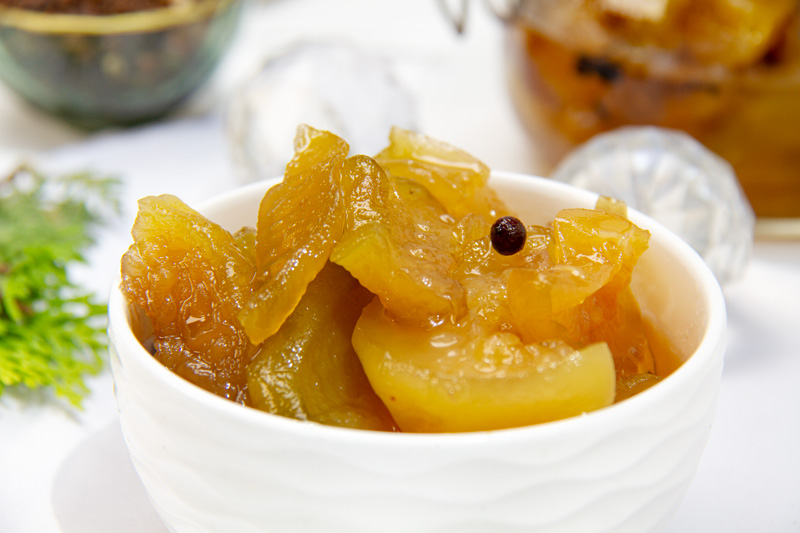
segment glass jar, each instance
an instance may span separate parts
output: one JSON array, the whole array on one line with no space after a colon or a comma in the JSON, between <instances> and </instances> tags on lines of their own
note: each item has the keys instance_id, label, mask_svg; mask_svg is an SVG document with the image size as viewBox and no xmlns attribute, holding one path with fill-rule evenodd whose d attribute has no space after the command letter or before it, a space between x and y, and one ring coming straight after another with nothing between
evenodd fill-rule
<instances>
[{"instance_id":1,"label":"glass jar","mask_svg":"<svg viewBox=\"0 0 800 533\"><path fill-rule=\"evenodd\" d=\"M795 222L800 218L800 18L797 0L521 0L507 16L508 73L513 102L548 163L554 164L572 147L601 132L625 125L648 124L685 131L731 163L756 213L762 221Z\"/></svg>"}]
</instances>

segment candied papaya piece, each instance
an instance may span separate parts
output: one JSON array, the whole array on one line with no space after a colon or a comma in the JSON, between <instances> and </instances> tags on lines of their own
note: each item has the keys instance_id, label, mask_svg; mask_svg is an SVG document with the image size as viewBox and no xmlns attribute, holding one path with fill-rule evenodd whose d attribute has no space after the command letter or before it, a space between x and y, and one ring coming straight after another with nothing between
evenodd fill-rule
<instances>
[{"instance_id":1,"label":"candied papaya piece","mask_svg":"<svg viewBox=\"0 0 800 533\"><path fill-rule=\"evenodd\" d=\"M627 375L618 379L616 390L615 403L631 397L649 388L659 382L662 378L651 373Z\"/></svg>"},{"instance_id":2,"label":"candied papaya piece","mask_svg":"<svg viewBox=\"0 0 800 533\"><path fill-rule=\"evenodd\" d=\"M551 263L548 250L551 240L550 229L540 226L530 226L526 228L527 236L523 249L514 255L501 255L494 250L489 234L491 225L482 216L470 215L460 220L456 227L457 242L457 267L453 276L465 288L468 311L471 318L482 323L485 327L507 331L514 331L513 320L508 306L506 273L509 269L526 267L532 269L540 269L549 267Z\"/></svg>"},{"instance_id":3,"label":"candied papaya piece","mask_svg":"<svg viewBox=\"0 0 800 533\"><path fill-rule=\"evenodd\" d=\"M636 299L629 287L618 289L611 287L604 287L585 302L574 317L574 321L582 323L587 331L585 342L607 342L614 358L618 376L655 372L655 362L644 322Z\"/></svg>"},{"instance_id":4,"label":"candied papaya piece","mask_svg":"<svg viewBox=\"0 0 800 533\"><path fill-rule=\"evenodd\" d=\"M608 212L582 209L568 209L560 212L553 221L553 239L549 249L553 265L546 269L513 268L506 273L509 306L515 325L525 342L541 342L559 338L577 348L595 342L606 342L614 355L619 373L637 373L653 371L653 362L638 307L629 287L631 273L639 257L647 248L650 233L639 228L622 216Z\"/></svg>"},{"instance_id":5,"label":"candied papaya piece","mask_svg":"<svg viewBox=\"0 0 800 533\"><path fill-rule=\"evenodd\" d=\"M259 343L275 333L300 300L308 284L324 266L344 227L344 201L339 178L339 170L349 149L348 144L336 135L301 125L295 141L296 154L287 166L283 181L269 190L263 198L259 208L255 249L264 282L247 302L238 317L253 342Z\"/></svg>"},{"instance_id":6,"label":"candied papaya piece","mask_svg":"<svg viewBox=\"0 0 800 533\"><path fill-rule=\"evenodd\" d=\"M451 145L424 135L397 127L393 127L390 133L390 145L374 157L390 174L414 180L422 184L454 217L459 218L471 213L481 214L491 218L506 214L508 210L504 204L487 184L490 173L489 168L480 161L464 151Z\"/></svg>"},{"instance_id":7,"label":"candied papaya piece","mask_svg":"<svg viewBox=\"0 0 800 533\"><path fill-rule=\"evenodd\" d=\"M572 287L573 302L582 294L590 291L590 281L578 270L563 269L557 272L566 275L556 282L552 272L546 273L520 269L509 272L507 280L507 290L510 295L508 304L515 328L526 342L541 342L551 339L558 339L577 347L597 342L605 342L613 354L617 371L619 375L654 371L654 362L640 311L629 287L619 289L609 286L601 287L574 306L555 310L549 307L554 300L565 301L563 296L568 290L556 291L553 287L562 284Z\"/></svg>"},{"instance_id":8,"label":"candied papaya piece","mask_svg":"<svg viewBox=\"0 0 800 533\"><path fill-rule=\"evenodd\" d=\"M180 376L218 395L237 401L243 401L246 381L246 366L258 348L249 341L235 315L251 295L251 284L258 276L254 259L234 236L173 196L163 195L156 197L146 197L139 201L139 210L132 229L134 242L123 256L121 263L121 288L128 300L139 306L150 320L154 331L156 358Z\"/></svg>"},{"instance_id":9,"label":"candied papaya piece","mask_svg":"<svg viewBox=\"0 0 800 533\"><path fill-rule=\"evenodd\" d=\"M256 230L251 227L244 227L233 234L234 241L243 254L248 258L253 265L257 265L258 261L255 249L256 237Z\"/></svg>"},{"instance_id":10,"label":"candied papaya piece","mask_svg":"<svg viewBox=\"0 0 800 533\"><path fill-rule=\"evenodd\" d=\"M396 317L420 323L440 320L451 315L460 316L465 308L463 287L451 277L454 268L452 224L436 215L436 205L424 204L424 196L418 196L414 204L403 201L393 180L376 161L366 156L353 156L345 161L342 168L342 186L346 193L346 226L331 255L331 260L345 268L367 289L378 296L384 304Z\"/></svg>"},{"instance_id":11,"label":"candied papaya piece","mask_svg":"<svg viewBox=\"0 0 800 533\"><path fill-rule=\"evenodd\" d=\"M526 226L526 237L524 246L519 252L509 255L503 255L494 250L491 240L490 233L492 223L480 216L470 215L461 219L456 225L457 247L456 253L458 265L455 275L459 279L474 276L481 276L489 274L499 274L511 268L525 267L536 268L545 268L551 264L549 253L553 235L548 227L532 225Z\"/></svg>"},{"instance_id":12,"label":"candied papaya piece","mask_svg":"<svg viewBox=\"0 0 800 533\"><path fill-rule=\"evenodd\" d=\"M596 210L612 214L614 214L626 219L628 218L628 205L623 201L612 197L600 195L597 200L595 206Z\"/></svg>"},{"instance_id":13,"label":"candied papaya piece","mask_svg":"<svg viewBox=\"0 0 800 533\"><path fill-rule=\"evenodd\" d=\"M406 178L393 176L392 179L396 191L400 201L410 209L426 211L428 217L436 218L446 222L454 222L454 220L440 202L432 196L428 190L421 184L415 181Z\"/></svg>"},{"instance_id":14,"label":"candied papaya piece","mask_svg":"<svg viewBox=\"0 0 800 533\"><path fill-rule=\"evenodd\" d=\"M468 321L455 324L449 322L426 328L402 323L393 319L376 298L364 309L353 334L353 344L367 376L375 391L388 408L401 430L409 432L453 432L478 431L523 426L565 418L610 405L614 400L616 379L613 361L608 348L602 343L575 350L563 343L524 344L518 336L507 332L490 332L476 328Z\"/></svg>"},{"instance_id":15,"label":"candied papaya piece","mask_svg":"<svg viewBox=\"0 0 800 533\"><path fill-rule=\"evenodd\" d=\"M582 329L572 330L567 326L573 323L579 306L594 293L602 288L609 280L612 267L605 265L602 270L586 271L577 266L565 265L555 265L546 270L520 268L508 270L505 276L510 308L515 324L525 340L531 342L538 342L555 339L562 339L573 344L580 344Z\"/></svg>"},{"instance_id":16,"label":"candied papaya piece","mask_svg":"<svg viewBox=\"0 0 800 533\"><path fill-rule=\"evenodd\" d=\"M703 64L719 64L731 67L744 66L757 62L780 37L785 30L788 20L797 9L797 0L658 0L652 1L630 0L594 0L586 4L590 8L586 15L594 16L610 35L619 37L635 46L675 50L684 61L692 61Z\"/></svg>"},{"instance_id":17,"label":"candied papaya piece","mask_svg":"<svg viewBox=\"0 0 800 533\"><path fill-rule=\"evenodd\" d=\"M260 352L248 367L248 388L253 406L261 410L286 417L344 427L375 430L395 431L396 427L386 408L371 388L350 340L356 322L363 308L374 297L343 268L329 262L309 285L299 304L277 332L262 344Z\"/></svg>"},{"instance_id":18,"label":"candied papaya piece","mask_svg":"<svg viewBox=\"0 0 800 533\"><path fill-rule=\"evenodd\" d=\"M797 9L797 0L708 0L700 2L687 2L679 17L677 30L683 37L683 45L691 56L705 63L717 63L729 66L749 65L761 59L780 37L790 17Z\"/></svg>"},{"instance_id":19,"label":"candied papaya piece","mask_svg":"<svg viewBox=\"0 0 800 533\"><path fill-rule=\"evenodd\" d=\"M554 264L580 267L589 272L605 273L611 265L611 281L618 286L627 286L630 281L630 275L640 255L648 248L649 232L638 227L623 216L603 211L584 209L564 209L553 219L553 245L551 249L551 256Z\"/></svg>"}]
</instances>

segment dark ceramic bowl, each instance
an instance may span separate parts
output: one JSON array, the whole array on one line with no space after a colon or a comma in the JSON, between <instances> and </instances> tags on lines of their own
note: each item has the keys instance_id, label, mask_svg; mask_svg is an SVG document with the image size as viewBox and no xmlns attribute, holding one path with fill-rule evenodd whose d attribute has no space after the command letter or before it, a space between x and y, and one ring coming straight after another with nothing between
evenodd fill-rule
<instances>
[{"instance_id":1,"label":"dark ceramic bowl","mask_svg":"<svg viewBox=\"0 0 800 533\"><path fill-rule=\"evenodd\" d=\"M152 10L108 15L63 14L32 11L0 6L0 77L7 85L36 106L54 114L79 127L91 129L135 124L155 119L174 109L208 78L228 46L237 23L242 0L194 0Z\"/></svg>"}]
</instances>

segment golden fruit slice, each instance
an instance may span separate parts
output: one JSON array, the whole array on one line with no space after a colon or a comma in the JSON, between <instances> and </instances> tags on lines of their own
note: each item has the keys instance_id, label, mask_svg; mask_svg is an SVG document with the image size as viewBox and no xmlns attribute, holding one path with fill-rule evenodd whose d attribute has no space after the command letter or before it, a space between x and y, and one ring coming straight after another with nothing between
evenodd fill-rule
<instances>
[{"instance_id":1,"label":"golden fruit slice","mask_svg":"<svg viewBox=\"0 0 800 533\"><path fill-rule=\"evenodd\" d=\"M626 219L628 218L628 207L625 202L612 197L600 195L598 198L595 205L596 210L617 215Z\"/></svg>"},{"instance_id":2,"label":"golden fruit slice","mask_svg":"<svg viewBox=\"0 0 800 533\"><path fill-rule=\"evenodd\" d=\"M553 220L553 246L551 252L553 263L557 264L580 267L589 272L605 273L610 265L611 282L619 288L629 285L631 272L642 253L647 249L650 233L638 227L626 218L613 213L584 209L567 209L561 211Z\"/></svg>"},{"instance_id":3,"label":"golden fruit slice","mask_svg":"<svg viewBox=\"0 0 800 533\"><path fill-rule=\"evenodd\" d=\"M687 2L678 20L679 31L684 38L683 45L690 55L706 63L714 63L731 66L749 65L759 60L778 39L789 18L797 9L797 0L707 0L700 2Z\"/></svg>"},{"instance_id":4,"label":"golden fruit slice","mask_svg":"<svg viewBox=\"0 0 800 533\"><path fill-rule=\"evenodd\" d=\"M488 167L466 152L441 141L401 128L393 127L390 133L390 145L374 158L391 174L418 181L455 217L459 218L471 213L480 214L492 219L507 213L507 208L487 184L490 172Z\"/></svg>"},{"instance_id":5,"label":"golden fruit slice","mask_svg":"<svg viewBox=\"0 0 800 533\"><path fill-rule=\"evenodd\" d=\"M252 342L258 343L275 333L300 300L308 284L324 266L344 226L344 200L339 179L339 170L349 148L346 142L332 133L316 130L307 126L300 126L295 142L296 154L288 165L283 181L269 190L263 198L259 209L255 247L261 271L265 280L238 316Z\"/></svg>"},{"instance_id":6,"label":"golden fruit slice","mask_svg":"<svg viewBox=\"0 0 800 533\"><path fill-rule=\"evenodd\" d=\"M595 292L601 289L604 283L608 281L611 267L607 266L598 272L588 272L578 267L563 265L555 265L546 270L520 269L509 270L505 275L509 306L516 327L526 342L540 342L557 339L563 340L573 346L581 346L587 343L582 326L579 306Z\"/></svg>"},{"instance_id":7,"label":"golden fruit slice","mask_svg":"<svg viewBox=\"0 0 800 533\"><path fill-rule=\"evenodd\" d=\"M253 265L257 265L258 261L255 249L256 239L256 229L249 227L243 227L232 235L237 246Z\"/></svg>"},{"instance_id":8,"label":"golden fruit slice","mask_svg":"<svg viewBox=\"0 0 800 533\"><path fill-rule=\"evenodd\" d=\"M655 372L655 361L638 304L630 288L616 289L610 286L602 289L587 300L580 309L580 315L591 317L584 325L587 331L585 342L606 341L613 354L618 376Z\"/></svg>"},{"instance_id":9,"label":"golden fruit slice","mask_svg":"<svg viewBox=\"0 0 800 533\"><path fill-rule=\"evenodd\" d=\"M640 255L646 250L649 234L623 217L612 213L581 209L569 209L560 212L553 222L553 241L550 249L553 265L545 269L515 268L507 272L507 287L511 312L516 326L525 342L541 342L554 339L560 339L578 348L599 341L606 342L614 355L618 373L642 373L653 371L653 363L638 308L629 288L631 272Z\"/></svg>"},{"instance_id":10,"label":"golden fruit slice","mask_svg":"<svg viewBox=\"0 0 800 533\"><path fill-rule=\"evenodd\" d=\"M173 196L164 195L157 197L146 197L139 201L139 211L132 229L134 242L122 258L121 270L122 278L121 289L130 302L137 304L149 318L154 328L156 356L163 364L184 378L218 395L237 401L243 401L246 378L244 370L257 348L251 344L235 316L251 293L251 284L258 275L252 257L229 232L204 217Z\"/></svg>"},{"instance_id":11,"label":"golden fruit slice","mask_svg":"<svg viewBox=\"0 0 800 533\"><path fill-rule=\"evenodd\" d=\"M453 276L465 288L470 318L481 323L485 327L493 330L514 331L514 322L508 307L506 271L515 268L529 268L533 270L540 270L552 266L548 250L552 240L551 232L548 228L537 226L526 227L527 235L525 245L521 251L512 255L501 255L494 250L489 236L491 224L480 216L470 215L460 220L456 229L457 241L457 267Z\"/></svg>"},{"instance_id":12,"label":"golden fruit slice","mask_svg":"<svg viewBox=\"0 0 800 533\"><path fill-rule=\"evenodd\" d=\"M575 350L560 342L543 345L524 345L518 337L510 333L488 333L477 330L467 322L456 325L447 323L431 328L416 327L393 320L376 299L364 309L353 334L353 345L374 390L383 401L402 430L410 432L464 432L523 426L565 418L610 405L614 399L616 378L611 354L603 343Z\"/></svg>"},{"instance_id":13,"label":"golden fruit slice","mask_svg":"<svg viewBox=\"0 0 800 533\"><path fill-rule=\"evenodd\" d=\"M778 40L785 31L788 20L797 9L797 0L705 0L701 1L683 0L594 0L583 4L590 10L575 13L576 20L581 15L594 17L610 35L640 48L646 55L648 51L671 50L684 64L697 63L731 67L743 67L757 63ZM604 53L598 46L594 53Z\"/></svg>"},{"instance_id":14,"label":"golden fruit slice","mask_svg":"<svg viewBox=\"0 0 800 533\"><path fill-rule=\"evenodd\" d=\"M574 309L601 288L613 282L617 288L627 287L630 279L630 273L638 257L646 249L649 233L639 228L623 217L610 213L584 209L568 209L560 212L553 222L552 243L549 249L553 265L545 269L527 268L509 270L507 276L510 304L515 320L528 341L550 340L541 336L547 331L554 335L566 334L568 342L574 341L576 332L561 331L557 328L552 328L547 322Z\"/></svg>"},{"instance_id":15,"label":"golden fruit slice","mask_svg":"<svg viewBox=\"0 0 800 533\"><path fill-rule=\"evenodd\" d=\"M621 401L637 394L649 388L663 379L653 374L633 374L635 375L625 376L617 380L617 386L616 390L615 403Z\"/></svg>"},{"instance_id":16,"label":"golden fruit slice","mask_svg":"<svg viewBox=\"0 0 800 533\"><path fill-rule=\"evenodd\" d=\"M311 283L295 310L277 332L263 343L259 354L248 367L248 386L253 407L286 417L345 427L376 430L393 431L397 429L386 408L371 388L350 341L355 324L363 307L374 297L342 268L330 262Z\"/></svg>"},{"instance_id":17,"label":"golden fruit slice","mask_svg":"<svg viewBox=\"0 0 800 533\"><path fill-rule=\"evenodd\" d=\"M452 224L454 220L440 202L433 197L430 193L423 185L416 181L401 177L392 176L390 179L393 183L400 201L413 210L420 210L428 212L427 217L436 219Z\"/></svg>"},{"instance_id":18,"label":"golden fruit slice","mask_svg":"<svg viewBox=\"0 0 800 533\"><path fill-rule=\"evenodd\" d=\"M459 316L465 309L463 288L451 277L454 268L452 223L437 216L436 204L427 204L420 195L414 203L404 203L392 178L371 158L364 156L354 156L345 161L342 168L342 186L347 194L346 228L333 250L331 260L344 267L366 288L380 297L382 302L396 317L418 323L440 320L451 315Z\"/></svg>"}]
</instances>

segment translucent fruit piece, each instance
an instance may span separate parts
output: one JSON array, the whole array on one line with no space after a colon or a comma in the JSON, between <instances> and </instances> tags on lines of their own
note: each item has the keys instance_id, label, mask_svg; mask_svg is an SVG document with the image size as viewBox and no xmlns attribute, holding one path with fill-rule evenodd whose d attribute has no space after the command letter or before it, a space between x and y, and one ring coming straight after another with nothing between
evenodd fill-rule
<instances>
[{"instance_id":1,"label":"translucent fruit piece","mask_svg":"<svg viewBox=\"0 0 800 533\"><path fill-rule=\"evenodd\" d=\"M465 288L470 318L493 330L514 331L513 321L508 305L506 275L508 269L528 267L532 269L547 268L551 263L548 250L551 242L551 233L547 228L539 226L528 226L526 243L522 250L516 254L503 256L494 250L489 235L491 223L479 216L470 215L460 220L456 228L457 242L457 267L453 277Z\"/></svg>"},{"instance_id":2,"label":"translucent fruit piece","mask_svg":"<svg viewBox=\"0 0 800 533\"><path fill-rule=\"evenodd\" d=\"M759 61L776 42L785 29L787 21L797 8L797 0L705 0L701 1L683 0L593 0L586 3L590 8L589 12L611 35L620 37L645 51L667 49L674 50L682 61L738 67L750 65Z\"/></svg>"},{"instance_id":3,"label":"translucent fruit piece","mask_svg":"<svg viewBox=\"0 0 800 533\"><path fill-rule=\"evenodd\" d=\"M533 268L510 269L507 274L512 313L521 330L528 333L525 340L550 340L543 331L550 331L551 335L568 334L569 339L574 340L574 333L548 329L547 321L578 306L594 293L613 281L620 288L628 285L631 271L641 253L646 249L649 233L639 228L623 217L610 213L584 209L568 209L560 212L555 218L552 225L552 241L549 247L552 265L545 269Z\"/></svg>"},{"instance_id":4,"label":"translucent fruit piece","mask_svg":"<svg viewBox=\"0 0 800 533\"><path fill-rule=\"evenodd\" d=\"M628 207L627 203L616 198L600 195L597 200L595 207L596 210L617 215L623 218L628 218Z\"/></svg>"},{"instance_id":5,"label":"translucent fruit piece","mask_svg":"<svg viewBox=\"0 0 800 533\"><path fill-rule=\"evenodd\" d=\"M237 246L253 265L257 265L258 263L255 247L256 243L256 229L249 227L243 227L232 235Z\"/></svg>"},{"instance_id":6,"label":"translucent fruit piece","mask_svg":"<svg viewBox=\"0 0 800 533\"><path fill-rule=\"evenodd\" d=\"M452 224L438 216L436 205L426 203L423 196L417 196L415 202L407 203L403 201L391 177L371 158L364 156L354 156L345 161L342 168L342 186L346 192L346 228L333 250L331 260L344 267L365 287L380 298L383 303L396 317L420 323L440 320L451 315L459 316L465 309L463 288L451 277L454 268Z\"/></svg>"},{"instance_id":7,"label":"translucent fruit piece","mask_svg":"<svg viewBox=\"0 0 800 533\"><path fill-rule=\"evenodd\" d=\"M578 267L565 265L556 265L544 271L531 269L514 269L507 272L506 279L509 296L509 304L514 322L526 340L530 342L538 342L555 339L563 339L573 344L580 344L583 337L581 328L571 331L568 326L574 323L573 314L584 301L597 291L609 280L612 267L607 265L593 272L588 272Z\"/></svg>"},{"instance_id":8,"label":"translucent fruit piece","mask_svg":"<svg viewBox=\"0 0 800 533\"><path fill-rule=\"evenodd\" d=\"M239 318L253 342L258 343L275 333L300 300L308 284L324 266L335 243L341 234L344 222L344 200L339 180L339 170L349 148L346 142L331 133L300 126L296 140L296 155L288 165L283 181L269 190L263 198L259 209L255 249L265 281L241 311Z\"/></svg>"},{"instance_id":9,"label":"translucent fruit piece","mask_svg":"<svg viewBox=\"0 0 800 533\"><path fill-rule=\"evenodd\" d=\"M685 38L683 44L693 56L704 62L728 65L748 65L760 59L775 42L790 15L797 9L797 0L706 0L701 2L687 2L679 21L681 35Z\"/></svg>"},{"instance_id":10,"label":"translucent fruit piece","mask_svg":"<svg viewBox=\"0 0 800 533\"><path fill-rule=\"evenodd\" d=\"M636 374L622 377L617 382L615 402L621 401L637 394L649 388L659 382L662 378L652 374L647 373L645 374Z\"/></svg>"},{"instance_id":11,"label":"translucent fruit piece","mask_svg":"<svg viewBox=\"0 0 800 533\"><path fill-rule=\"evenodd\" d=\"M557 265L565 265L583 268L587 272L597 272L600 276L610 265L614 283L620 287L627 286L630 280L630 275L640 255L648 248L649 232L638 227L624 217L613 213L583 209L567 209L560 212L553 220L553 245L551 251L553 263Z\"/></svg>"},{"instance_id":12,"label":"translucent fruit piece","mask_svg":"<svg viewBox=\"0 0 800 533\"><path fill-rule=\"evenodd\" d=\"M394 126L390 133L390 145L374 158L392 175L415 180L425 186L435 198L441 202L451 215L459 218L471 213L479 214L493 219L498 216L507 214L507 208L487 184L490 173L489 168L477 159L462 150L445 143L417 133Z\"/></svg>"},{"instance_id":13,"label":"translucent fruit piece","mask_svg":"<svg viewBox=\"0 0 800 533\"><path fill-rule=\"evenodd\" d=\"M603 343L576 350L560 342L543 345L524 345L518 336L508 333L484 333L475 330L467 323L456 325L448 323L432 328L423 328L402 324L392 319L376 299L365 308L353 334L353 344L368 378L402 430L412 432L455 432L488 430L528 425L569 417L610 405L615 395L615 372L611 354Z\"/></svg>"},{"instance_id":14,"label":"translucent fruit piece","mask_svg":"<svg viewBox=\"0 0 800 533\"><path fill-rule=\"evenodd\" d=\"M413 180L401 177L392 176L391 180L393 183L398 196L402 203L414 210L428 211L428 216L439 220L443 222L452 222L453 218L449 215L443 205L431 195L429 191L421 184Z\"/></svg>"},{"instance_id":15,"label":"translucent fruit piece","mask_svg":"<svg viewBox=\"0 0 800 533\"><path fill-rule=\"evenodd\" d=\"M456 253L458 265L455 275L458 279L466 278L472 276L482 276L490 274L499 274L510 268L528 267L533 268L544 268L552 263L548 252L552 242L551 230L545 227L532 225L526 226L527 237L523 249L513 255L501 255L493 249L489 234L493 220L488 221L482 217L470 215L460 220L456 227L457 249Z\"/></svg>"},{"instance_id":16,"label":"translucent fruit piece","mask_svg":"<svg viewBox=\"0 0 800 533\"><path fill-rule=\"evenodd\" d=\"M525 342L542 342L560 338L576 348L597 342L606 342L614 355L618 373L639 373L653 371L653 361L638 306L629 288L631 270L647 247L649 232L639 228L623 217L612 213L581 209L569 209L559 212L553 223L553 241L550 249L553 265L544 269L517 268L507 271L508 304L516 326Z\"/></svg>"},{"instance_id":17,"label":"translucent fruit piece","mask_svg":"<svg viewBox=\"0 0 800 533\"><path fill-rule=\"evenodd\" d=\"M618 376L655 372L655 362L650 343L637 301L629 287L618 289L608 286L603 288L586 300L573 314L570 329L574 331L583 328L584 333L583 342L588 343L603 341L607 343L613 355Z\"/></svg>"},{"instance_id":18,"label":"translucent fruit piece","mask_svg":"<svg viewBox=\"0 0 800 533\"><path fill-rule=\"evenodd\" d=\"M392 431L396 428L386 408L371 388L350 341L354 327L363 307L374 297L342 268L329 262L312 282L296 308L277 332L263 343L259 354L248 367L248 386L252 403L256 408L283 416L338 426L365 429Z\"/></svg>"},{"instance_id":19,"label":"translucent fruit piece","mask_svg":"<svg viewBox=\"0 0 800 533\"><path fill-rule=\"evenodd\" d=\"M228 232L190 208L172 195L156 196L139 200L139 211L132 230L134 242L122 258L121 269L122 277L121 289L130 302L137 304L151 320L155 336L156 358L182 377L216 394L237 401L243 401L246 365L257 349L250 343L235 315L251 293L251 282L258 277L251 254L237 244L245 238L246 230L236 239Z\"/></svg>"}]
</instances>

